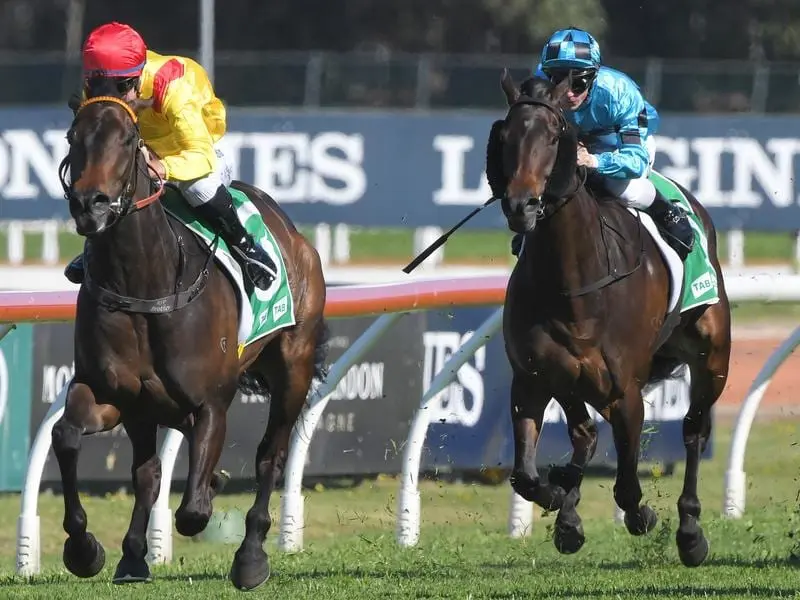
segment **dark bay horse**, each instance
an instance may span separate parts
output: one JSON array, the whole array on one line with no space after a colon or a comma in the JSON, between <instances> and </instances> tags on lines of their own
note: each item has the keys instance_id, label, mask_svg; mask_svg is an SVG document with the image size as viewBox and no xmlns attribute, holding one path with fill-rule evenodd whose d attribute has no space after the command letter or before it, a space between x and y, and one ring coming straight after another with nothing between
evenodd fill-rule
<instances>
[{"instance_id":1,"label":"dark bay horse","mask_svg":"<svg viewBox=\"0 0 800 600\"><path fill-rule=\"evenodd\" d=\"M268 510L271 493L284 467L291 429L303 406L313 377L324 377L326 325L323 316L327 290L318 254L267 193L240 182L233 182L255 204L278 243L295 303L296 325L278 331L246 347L240 357L237 349L238 309L236 292L227 275L210 256L210 249L182 224L167 214L159 201L164 186L150 177L137 124L137 105L132 108L111 90L98 90L78 108L68 135L69 153L62 165L61 176L78 233L87 238L86 278L78 294L74 344L75 375L68 388L65 413L53 428L52 439L63 482L65 543L63 558L65 566L78 577L94 577L102 568L106 557L102 546L87 529L87 517L78 495L76 471L82 436L108 430L122 422L133 448L132 481L136 500L113 581L149 581L146 537L149 515L159 491L161 468L156 445L159 425L179 429L187 438L190 464L186 489L174 519L178 533L193 536L205 528L212 513L212 501L225 479L213 472L223 449L226 432L226 412L238 388L270 394L268 425L256 452L257 496L246 516L246 535L234 557L229 577L238 589L252 589L269 578L269 560L262 547L271 522Z\"/></svg>"},{"instance_id":2,"label":"dark bay horse","mask_svg":"<svg viewBox=\"0 0 800 600\"><path fill-rule=\"evenodd\" d=\"M701 505L697 493L699 458L711 432L711 408L722 392L727 378L730 350L730 310L716 253L716 233L707 212L686 190L682 190L701 219L708 239L708 250L718 281L720 302L667 315L670 280L665 260L639 220L621 202L586 185L586 170L576 167L577 138L559 106L570 83L569 79L555 86L547 81L528 79L518 88L505 70L501 82L509 107L506 119L494 122L487 147L487 175L512 232L525 233L524 247L507 286L503 331L506 350L512 369L511 410L516 455L510 483L518 494L549 510L558 510L553 542L562 553L576 553L586 541L577 508L584 469L596 450L597 431L584 403L591 405L611 424L618 461L614 495L630 534L641 535L653 529L658 519L653 509L641 503L642 493L637 472L644 412L642 387L667 377L680 363L688 364L691 374L690 406L682 424L687 463L683 488L677 503L680 521L676 537L681 562L689 567L703 563L709 548L699 523ZM553 397L564 410L574 452L568 465L552 468L544 482L536 468L536 448L546 406Z\"/></svg>"}]
</instances>

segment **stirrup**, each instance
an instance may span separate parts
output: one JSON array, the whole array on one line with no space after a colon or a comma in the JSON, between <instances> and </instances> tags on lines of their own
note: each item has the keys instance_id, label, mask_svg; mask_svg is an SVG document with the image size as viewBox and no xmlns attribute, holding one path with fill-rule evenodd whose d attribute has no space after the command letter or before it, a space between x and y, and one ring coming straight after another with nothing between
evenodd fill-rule
<instances>
[{"instance_id":1,"label":"stirrup","mask_svg":"<svg viewBox=\"0 0 800 600\"><path fill-rule=\"evenodd\" d=\"M232 245L231 249L235 254L247 275L256 286L262 287L256 284L258 280L265 280L263 289L267 289L277 278L277 271L270 268L270 266L250 256L240 248Z\"/></svg>"}]
</instances>

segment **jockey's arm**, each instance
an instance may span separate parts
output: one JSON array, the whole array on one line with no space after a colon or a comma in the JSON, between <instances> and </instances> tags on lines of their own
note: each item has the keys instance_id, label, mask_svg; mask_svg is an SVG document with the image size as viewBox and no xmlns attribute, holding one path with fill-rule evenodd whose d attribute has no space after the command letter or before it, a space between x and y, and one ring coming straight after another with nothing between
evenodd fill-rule
<instances>
[{"instance_id":1,"label":"jockey's arm","mask_svg":"<svg viewBox=\"0 0 800 600\"><path fill-rule=\"evenodd\" d=\"M201 104L191 88L182 82L173 82L162 105L162 110L170 125L175 141L181 149L179 153L160 158L166 172L165 179L188 181L206 176L213 171L216 158L214 150L212 137L203 118Z\"/></svg>"},{"instance_id":2,"label":"jockey's arm","mask_svg":"<svg viewBox=\"0 0 800 600\"><path fill-rule=\"evenodd\" d=\"M646 123L642 127L641 118L644 107L644 103L642 97L627 96L610 103L607 107L610 124L618 131L618 148L613 151L600 153L595 155L597 165L596 169L599 174L608 177L622 179L629 179L640 178L646 173L649 162L649 156L643 137L647 133Z\"/></svg>"}]
</instances>

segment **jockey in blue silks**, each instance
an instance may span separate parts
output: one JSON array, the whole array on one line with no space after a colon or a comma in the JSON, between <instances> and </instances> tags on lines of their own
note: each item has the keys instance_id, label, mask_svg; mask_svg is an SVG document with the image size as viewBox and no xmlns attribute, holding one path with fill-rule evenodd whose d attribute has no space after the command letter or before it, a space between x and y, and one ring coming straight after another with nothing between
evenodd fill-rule
<instances>
[{"instance_id":1,"label":"jockey in blue silks","mask_svg":"<svg viewBox=\"0 0 800 600\"><path fill-rule=\"evenodd\" d=\"M630 206L645 211L668 233L667 240L684 261L693 246L693 233L685 211L665 198L648 178L655 156L654 136L659 126L659 114L644 98L637 84L623 73L602 65L599 45L592 35L578 28L571 27L555 32L545 44L534 77L547 79L556 85L571 74L573 82L562 104L565 118L576 127L579 141L578 164L588 168L601 176L607 190ZM521 236L515 236L511 252L518 253Z\"/></svg>"}]
</instances>

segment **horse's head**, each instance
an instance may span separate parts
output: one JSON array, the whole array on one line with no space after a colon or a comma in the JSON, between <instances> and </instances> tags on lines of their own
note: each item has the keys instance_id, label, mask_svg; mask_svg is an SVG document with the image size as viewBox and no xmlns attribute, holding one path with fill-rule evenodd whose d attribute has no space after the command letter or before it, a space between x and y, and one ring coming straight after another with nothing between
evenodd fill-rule
<instances>
[{"instance_id":1,"label":"horse's head","mask_svg":"<svg viewBox=\"0 0 800 600\"><path fill-rule=\"evenodd\" d=\"M532 231L548 203L559 199L571 181L576 169L577 142L572 128L567 125L560 105L571 83L568 78L556 85L544 80L531 78L526 80L519 89L505 69L501 82L509 107L505 120L494 122L487 149L487 172L494 191L502 190L501 207L511 230L520 233Z\"/></svg>"},{"instance_id":2,"label":"horse's head","mask_svg":"<svg viewBox=\"0 0 800 600\"><path fill-rule=\"evenodd\" d=\"M70 212L75 221L77 233L88 237L104 232L139 204L133 200L139 173L147 169L139 167L143 143L138 130L136 110L138 104L124 101L116 88L110 87L94 94L75 108L73 123L67 134L69 152L60 169L61 180L69 203ZM69 184L66 176L69 170Z\"/></svg>"}]
</instances>

